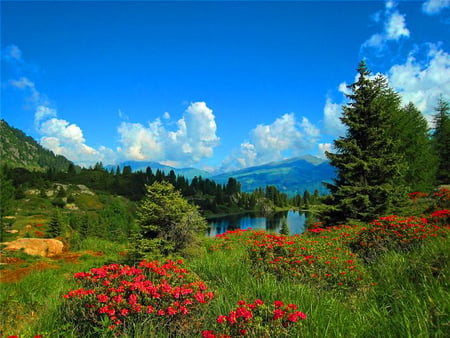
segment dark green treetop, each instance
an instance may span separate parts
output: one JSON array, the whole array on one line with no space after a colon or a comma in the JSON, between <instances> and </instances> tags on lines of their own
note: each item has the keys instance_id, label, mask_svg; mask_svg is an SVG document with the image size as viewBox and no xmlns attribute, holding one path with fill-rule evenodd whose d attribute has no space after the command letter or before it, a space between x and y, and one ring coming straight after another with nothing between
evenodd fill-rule
<instances>
[{"instance_id":1,"label":"dark green treetop","mask_svg":"<svg viewBox=\"0 0 450 338\"><path fill-rule=\"evenodd\" d=\"M450 180L450 109L450 104L442 98L441 96L435 109L436 113L434 116L434 122L435 124L432 139L435 152L438 158L438 168L436 178L438 184L449 184Z\"/></svg>"}]
</instances>

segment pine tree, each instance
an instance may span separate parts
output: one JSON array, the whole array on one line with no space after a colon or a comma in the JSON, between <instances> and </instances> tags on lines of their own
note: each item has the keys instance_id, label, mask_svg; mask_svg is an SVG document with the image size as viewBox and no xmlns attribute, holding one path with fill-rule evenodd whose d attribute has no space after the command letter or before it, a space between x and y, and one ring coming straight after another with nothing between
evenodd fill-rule
<instances>
[{"instance_id":1,"label":"pine tree","mask_svg":"<svg viewBox=\"0 0 450 338\"><path fill-rule=\"evenodd\" d=\"M48 231L48 235L50 238L54 238L60 236L62 233L62 229L58 212L55 212L53 215L49 224Z\"/></svg>"},{"instance_id":2,"label":"pine tree","mask_svg":"<svg viewBox=\"0 0 450 338\"><path fill-rule=\"evenodd\" d=\"M408 186L410 191L429 191L435 186L435 181L437 162L437 158L433 151L429 132L428 123L422 114L413 103L409 103L403 108L393 112L390 125L387 131L389 136L397 140L396 145L396 150L404 159L407 165L403 168L404 170L403 174L404 184Z\"/></svg>"},{"instance_id":3,"label":"pine tree","mask_svg":"<svg viewBox=\"0 0 450 338\"><path fill-rule=\"evenodd\" d=\"M388 86L385 78L381 76L372 77L363 60L358 67L358 79L348 87L352 92L346 96L351 101L343 107L343 115L340 120L347 126L346 135L334 141L334 147L337 153L326 153L331 165L337 169L337 176L334 180L334 184L326 184L331 193L324 198L320 217L325 226L340 224L353 220L370 221L392 210L406 198L406 192L401 183L402 160L395 151L395 142L387 132L389 125L389 115L399 108L400 100Z\"/></svg>"},{"instance_id":4,"label":"pine tree","mask_svg":"<svg viewBox=\"0 0 450 338\"><path fill-rule=\"evenodd\" d=\"M207 227L207 223L201 216L196 206L189 204L174 187L174 186L166 182L156 182L146 186L146 194L139 207L137 213L137 222L141 229L139 238L137 240L133 255L137 258L142 258L150 255L167 255L173 253L179 253L194 243L196 239L196 235L205 231Z\"/></svg>"},{"instance_id":5,"label":"pine tree","mask_svg":"<svg viewBox=\"0 0 450 338\"><path fill-rule=\"evenodd\" d=\"M436 113L434 116L434 122L435 124L432 139L435 152L438 158L438 166L436 178L438 184L448 184L450 181L450 115L449 117L450 109L450 105L441 96L435 109Z\"/></svg>"}]
</instances>

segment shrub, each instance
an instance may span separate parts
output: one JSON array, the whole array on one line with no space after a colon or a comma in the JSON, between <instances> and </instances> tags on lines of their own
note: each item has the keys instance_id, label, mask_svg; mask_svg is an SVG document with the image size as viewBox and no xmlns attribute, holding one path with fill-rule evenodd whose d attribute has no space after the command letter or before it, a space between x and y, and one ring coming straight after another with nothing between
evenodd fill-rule
<instances>
[{"instance_id":1,"label":"shrub","mask_svg":"<svg viewBox=\"0 0 450 338\"><path fill-rule=\"evenodd\" d=\"M434 212L429 218L412 216L406 217L393 215L380 218L370 223L369 227L360 230L349 244L350 248L359 255L369 264L374 261L381 255L391 250L406 252L422 245L423 241L435 237L445 235L445 231L448 226L447 221L449 213L447 209Z\"/></svg>"},{"instance_id":2,"label":"shrub","mask_svg":"<svg viewBox=\"0 0 450 338\"><path fill-rule=\"evenodd\" d=\"M252 303L247 303L242 300L237 303L238 307L234 310L230 311L228 315L221 315L217 317L216 324L214 330L204 330L201 335L205 338L246 336L253 337L292 337L292 327L301 325L301 322L307 318L306 314L298 310L297 304L289 304L285 305L282 301L276 301L272 304L266 304L261 300L257 299Z\"/></svg>"},{"instance_id":3,"label":"shrub","mask_svg":"<svg viewBox=\"0 0 450 338\"><path fill-rule=\"evenodd\" d=\"M110 333L116 335L124 333L133 335L134 332L145 329L154 332L163 330L174 336L184 331L193 332L201 325L203 309L213 298L213 292L208 292L205 283L198 279L181 266L184 262L167 260L163 265L157 261L148 262L143 260L138 267L115 264L106 265L100 268L94 268L87 272L77 272L74 276L81 287L64 295L63 314L64 320L71 323L80 336L88 336L95 332Z\"/></svg>"}]
</instances>

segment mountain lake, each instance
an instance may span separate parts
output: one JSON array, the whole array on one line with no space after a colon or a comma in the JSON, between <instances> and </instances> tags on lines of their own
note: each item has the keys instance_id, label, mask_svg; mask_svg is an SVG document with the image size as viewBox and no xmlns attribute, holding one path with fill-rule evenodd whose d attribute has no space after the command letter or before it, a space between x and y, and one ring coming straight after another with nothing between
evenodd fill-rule
<instances>
[{"instance_id":1,"label":"mountain lake","mask_svg":"<svg viewBox=\"0 0 450 338\"><path fill-rule=\"evenodd\" d=\"M255 212L249 213L235 214L211 218L207 220L210 227L208 233L210 238L228 231L240 229L244 230L248 229L259 230L264 230L268 232L274 232L279 233L284 221L286 221L291 235L300 234L304 232L305 228L306 215L297 211L290 211L277 212L269 216L261 215Z\"/></svg>"}]
</instances>

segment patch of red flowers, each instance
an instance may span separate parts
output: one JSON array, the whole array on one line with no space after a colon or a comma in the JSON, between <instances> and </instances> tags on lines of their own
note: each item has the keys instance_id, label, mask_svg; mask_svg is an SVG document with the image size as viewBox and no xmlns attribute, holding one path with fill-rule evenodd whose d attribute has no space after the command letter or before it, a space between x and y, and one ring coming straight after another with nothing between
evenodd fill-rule
<instances>
[{"instance_id":1,"label":"patch of red flowers","mask_svg":"<svg viewBox=\"0 0 450 338\"><path fill-rule=\"evenodd\" d=\"M230 311L228 315L221 315L217 317L215 330L203 330L201 335L205 338L219 338L242 336L247 336L256 337L269 335L274 337L288 334L286 333L295 325L306 319L307 315L303 312L299 311L297 305L293 304L285 304L281 301L277 300L272 304L265 304L262 300L258 299L252 303L248 303L242 300L237 303L238 307Z\"/></svg>"},{"instance_id":2,"label":"patch of red flowers","mask_svg":"<svg viewBox=\"0 0 450 338\"><path fill-rule=\"evenodd\" d=\"M204 282L196 278L182 267L183 262L169 260L164 263L143 261L139 263L138 267L115 264L106 265L100 268L94 268L87 272L80 272L73 275L81 287L62 296L66 299L66 311L72 319L75 325L80 325L86 328L97 327L107 330L112 330L119 334L128 324L151 320L164 326L171 325L175 327L182 322L186 323L193 318L202 307L213 299L213 293L208 291Z\"/></svg>"}]
</instances>

